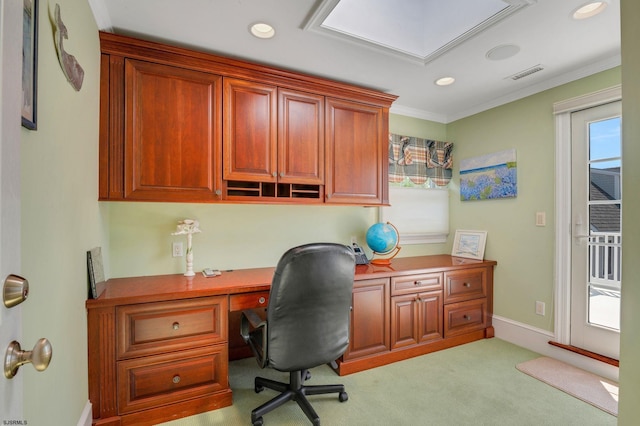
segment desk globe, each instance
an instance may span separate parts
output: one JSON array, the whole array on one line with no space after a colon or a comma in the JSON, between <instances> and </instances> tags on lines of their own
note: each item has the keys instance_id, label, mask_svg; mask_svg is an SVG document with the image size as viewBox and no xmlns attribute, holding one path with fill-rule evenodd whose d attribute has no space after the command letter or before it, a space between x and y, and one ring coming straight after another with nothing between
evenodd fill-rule
<instances>
[{"instance_id":1,"label":"desk globe","mask_svg":"<svg viewBox=\"0 0 640 426\"><path fill-rule=\"evenodd\" d=\"M400 240L399 233L396 227L389 222L384 223L377 223L373 225L367 230L366 237L367 244L373 252L372 264L383 265L389 265L391 261L399 252L401 248L399 245ZM376 255L380 257L375 258Z\"/></svg>"}]
</instances>

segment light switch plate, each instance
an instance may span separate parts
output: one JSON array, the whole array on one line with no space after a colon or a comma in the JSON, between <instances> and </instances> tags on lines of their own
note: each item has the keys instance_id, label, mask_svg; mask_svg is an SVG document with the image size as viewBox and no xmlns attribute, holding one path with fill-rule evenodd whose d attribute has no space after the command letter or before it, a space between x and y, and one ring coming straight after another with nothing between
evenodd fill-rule
<instances>
[{"instance_id":1,"label":"light switch plate","mask_svg":"<svg viewBox=\"0 0 640 426\"><path fill-rule=\"evenodd\" d=\"M535 222L536 226L542 226L540 227L546 226L546 213L544 212L536 212L536 217Z\"/></svg>"}]
</instances>

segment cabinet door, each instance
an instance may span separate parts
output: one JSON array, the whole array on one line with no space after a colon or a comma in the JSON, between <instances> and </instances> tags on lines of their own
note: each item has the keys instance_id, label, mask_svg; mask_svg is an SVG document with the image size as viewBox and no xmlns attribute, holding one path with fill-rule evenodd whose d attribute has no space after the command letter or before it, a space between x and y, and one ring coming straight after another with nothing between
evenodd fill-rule
<instances>
[{"instance_id":1,"label":"cabinet door","mask_svg":"<svg viewBox=\"0 0 640 426\"><path fill-rule=\"evenodd\" d=\"M230 180L266 182L275 182L277 178L277 87L269 85L230 78L224 78L223 165L223 179Z\"/></svg>"},{"instance_id":2,"label":"cabinet door","mask_svg":"<svg viewBox=\"0 0 640 426\"><path fill-rule=\"evenodd\" d=\"M421 343L443 339L443 296L442 291L434 291L418 294L417 303L419 306L419 318L417 324L418 338Z\"/></svg>"},{"instance_id":3,"label":"cabinet door","mask_svg":"<svg viewBox=\"0 0 640 426\"><path fill-rule=\"evenodd\" d=\"M179 201L214 201L220 190L220 156L222 89L220 76L181 68L126 59L125 66L124 198L134 200Z\"/></svg>"},{"instance_id":4,"label":"cabinet door","mask_svg":"<svg viewBox=\"0 0 640 426\"><path fill-rule=\"evenodd\" d=\"M344 361L368 355L389 351L390 346L389 331L389 278L355 281L353 290L351 324L351 331L349 347L343 356Z\"/></svg>"},{"instance_id":5,"label":"cabinet door","mask_svg":"<svg viewBox=\"0 0 640 426\"><path fill-rule=\"evenodd\" d=\"M391 349L399 348L425 342L442 339L443 333L443 302L442 291L433 291L424 293L395 296L391 298Z\"/></svg>"},{"instance_id":6,"label":"cabinet door","mask_svg":"<svg viewBox=\"0 0 640 426\"><path fill-rule=\"evenodd\" d=\"M391 349L394 349L417 344L419 339L417 326L418 316L418 310L420 306L417 302L417 297L414 293L409 295L395 296L391 298Z\"/></svg>"},{"instance_id":7,"label":"cabinet door","mask_svg":"<svg viewBox=\"0 0 640 426\"><path fill-rule=\"evenodd\" d=\"M286 89L278 89L279 122L278 131L278 182L285 183L316 184L320 185L324 183L324 96L317 95Z\"/></svg>"},{"instance_id":8,"label":"cabinet door","mask_svg":"<svg viewBox=\"0 0 640 426\"><path fill-rule=\"evenodd\" d=\"M327 98L325 119L326 123L326 202L333 203L375 205L388 203L388 169L387 162L388 114L383 108L342 100Z\"/></svg>"}]
</instances>

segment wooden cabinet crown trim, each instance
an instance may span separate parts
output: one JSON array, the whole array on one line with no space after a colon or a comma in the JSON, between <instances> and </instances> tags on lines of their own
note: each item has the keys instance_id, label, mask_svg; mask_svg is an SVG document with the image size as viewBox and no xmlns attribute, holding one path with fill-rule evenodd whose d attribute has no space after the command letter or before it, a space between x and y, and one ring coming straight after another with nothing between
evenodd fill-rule
<instances>
[{"instance_id":1,"label":"wooden cabinet crown trim","mask_svg":"<svg viewBox=\"0 0 640 426\"><path fill-rule=\"evenodd\" d=\"M101 31L99 35L102 54L117 55L168 64L217 73L224 76L231 76L273 84L283 87L295 88L315 92L319 91L332 96L388 107L396 100L397 96L372 89L274 67L266 65L176 46Z\"/></svg>"}]
</instances>

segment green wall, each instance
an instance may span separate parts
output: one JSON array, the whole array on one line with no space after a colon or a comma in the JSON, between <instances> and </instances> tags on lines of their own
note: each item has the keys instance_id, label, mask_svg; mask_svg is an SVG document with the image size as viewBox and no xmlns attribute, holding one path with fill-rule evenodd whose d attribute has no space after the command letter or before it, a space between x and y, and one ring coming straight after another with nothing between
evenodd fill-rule
<instances>
[{"instance_id":1,"label":"green wall","mask_svg":"<svg viewBox=\"0 0 640 426\"><path fill-rule=\"evenodd\" d=\"M640 51L638 47L640 40L640 3L636 0L621 0L622 49L623 143L623 183L625 190L622 211L624 237L623 243L621 326L620 393L618 425L637 425L640 418L640 405L638 401L640 390L640 341L638 337L640 326L640 259L640 222L637 217L640 206L640 193L635 186L640 182L640 94Z\"/></svg>"},{"instance_id":2,"label":"green wall","mask_svg":"<svg viewBox=\"0 0 640 426\"><path fill-rule=\"evenodd\" d=\"M30 281L29 299L22 304L23 334L21 343L24 349L30 349L39 338L46 337L51 341L53 348L52 360L48 369L40 374L27 364L18 373L24 381L24 419L31 425L76 425L88 398L87 373L87 337L85 304L87 283L85 251L107 241L102 207L97 202L98 124L99 114L99 45L97 27L87 1L81 0L56 0L56 2L39 1L39 26L37 131L21 130L21 203L22 273ZM77 58L85 72L82 90L77 93L67 81L58 62L50 19L56 3L60 4L62 18L68 30L69 39L64 42L65 49Z\"/></svg>"},{"instance_id":3,"label":"green wall","mask_svg":"<svg viewBox=\"0 0 640 426\"><path fill-rule=\"evenodd\" d=\"M495 270L494 291L494 314L538 328L553 331L554 264L555 230L554 210L555 196L555 118L553 114L553 103L606 88L620 83L620 69L616 68L450 123L447 127L447 139L455 143L454 177L451 186L458 187L460 160L486 154L516 148L518 192L517 198L460 202L458 193L450 198L450 229L478 229L488 231L485 257L499 261ZM546 302L546 316L535 315L535 301ZM535 225L536 212L546 212L546 227L540 227Z\"/></svg>"}]
</instances>

